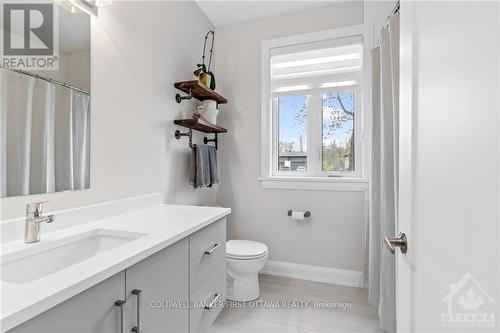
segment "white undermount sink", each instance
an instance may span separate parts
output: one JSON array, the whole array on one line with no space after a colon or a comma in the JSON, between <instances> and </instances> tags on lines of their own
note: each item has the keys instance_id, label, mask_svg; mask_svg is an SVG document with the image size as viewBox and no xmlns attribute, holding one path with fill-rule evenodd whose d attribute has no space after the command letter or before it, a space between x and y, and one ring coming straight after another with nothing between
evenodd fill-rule
<instances>
[{"instance_id":1,"label":"white undermount sink","mask_svg":"<svg viewBox=\"0 0 500 333\"><path fill-rule=\"evenodd\" d=\"M21 284L27 283L36 280L93 257L100 253L111 250L144 236L146 234L125 231L106 229L94 229L57 240L49 241L41 241L32 245L25 249L10 253L1 256L1 281L10 283Z\"/></svg>"}]
</instances>

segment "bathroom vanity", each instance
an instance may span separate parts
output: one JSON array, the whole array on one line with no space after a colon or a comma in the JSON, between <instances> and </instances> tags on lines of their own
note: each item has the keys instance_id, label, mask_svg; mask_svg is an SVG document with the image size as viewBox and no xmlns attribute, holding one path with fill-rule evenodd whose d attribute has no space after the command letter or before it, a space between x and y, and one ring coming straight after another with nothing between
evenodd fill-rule
<instances>
[{"instance_id":1,"label":"bathroom vanity","mask_svg":"<svg viewBox=\"0 0 500 333\"><path fill-rule=\"evenodd\" d=\"M2 244L2 264L6 269L2 270L2 332L198 332L206 331L222 309L225 298L225 263L226 225L225 217L231 209L219 208L166 205L161 204L45 233L38 244L28 245L15 241ZM29 263L33 256L41 265ZM57 261L59 266L52 268L51 260ZM75 263L66 260L75 255ZM21 264L25 269L18 271Z\"/></svg>"}]
</instances>

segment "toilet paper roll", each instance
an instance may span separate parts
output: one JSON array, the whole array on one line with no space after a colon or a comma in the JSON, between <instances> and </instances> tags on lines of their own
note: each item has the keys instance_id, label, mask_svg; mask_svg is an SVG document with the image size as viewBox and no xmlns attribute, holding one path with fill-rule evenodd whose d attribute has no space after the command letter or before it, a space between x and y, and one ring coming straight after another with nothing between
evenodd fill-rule
<instances>
[{"instance_id":1,"label":"toilet paper roll","mask_svg":"<svg viewBox=\"0 0 500 333\"><path fill-rule=\"evenodd\" d=\"M291 216L293 220L304 220L304 218L305 212L301 211L292 211L292 215Z\"/></svg>"}]
</instances>

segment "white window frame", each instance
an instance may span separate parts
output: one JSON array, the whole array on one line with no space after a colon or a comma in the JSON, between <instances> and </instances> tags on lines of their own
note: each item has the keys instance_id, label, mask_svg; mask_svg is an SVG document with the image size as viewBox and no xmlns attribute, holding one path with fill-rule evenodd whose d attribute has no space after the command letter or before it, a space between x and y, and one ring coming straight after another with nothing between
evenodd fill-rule
<instances>
[{"instance_id":1,"label":"white window frame","mask_svg":"<svg viewBox=\"0 0 500 333\"><path fill-rule=\"evenodd\" d=\"M367 29L364 24L342 28L279 38L262 42L262 92L261 173L260 180L264 188L289 189L336 190L367 190L369 178L369 154L370 148L366 138L370 132L368 126L371 122L371 104L368 98L371 94L370 86L365 83L370 82L370 62L368 61L370 54L367 47L366 33ZM314 116L321 116L321 112L308 112L308 159L307 172L278 171L278 140L277 97L272 96L271 89L270 55L272 49L276 48L305 43L349 37L362 35L363 57L363 71L359 85L333 88L315 89L301 93L307 95L316 94L308 97L308 104L314 103L308 111L313 107L322 109L318 95L323 92L345 89L352 89L356 90L354 129L355 133L355 172L323 171L321 165L317 166L317 161L322 161L322 156L318 155L314 158L309 158L315 154L321 154L322 150L314 152L310 150L311 140L316 140L316 147L321 148L322 135L318 135L322 130L322 119L310 119ZM300 95L301 91L293 91L290 95Z\"/></svg>"}]
</instances>

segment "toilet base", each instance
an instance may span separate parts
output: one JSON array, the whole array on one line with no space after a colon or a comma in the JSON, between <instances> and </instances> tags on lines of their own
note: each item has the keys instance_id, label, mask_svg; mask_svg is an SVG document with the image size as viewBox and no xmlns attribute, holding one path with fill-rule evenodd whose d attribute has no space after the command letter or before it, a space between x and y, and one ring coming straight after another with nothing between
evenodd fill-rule
<instances>
[{"instance_id":1,"label":"toilet base","mask_svg":"<svg viewBox=\"0 0 500 333\"><path fill-rule=\"evenodd\" d=\"M226 296L228 300L245 302L246 301L252 301L258 299L260 296L260 290L259 285L258 274L247 276L247 277L243 279L228 278L227 284L227 296Z\"/></svg>"}]
</instances>

